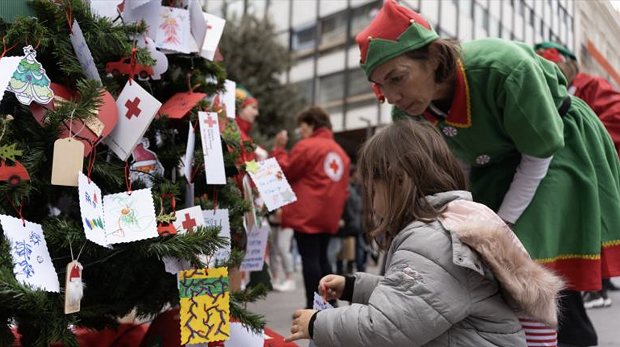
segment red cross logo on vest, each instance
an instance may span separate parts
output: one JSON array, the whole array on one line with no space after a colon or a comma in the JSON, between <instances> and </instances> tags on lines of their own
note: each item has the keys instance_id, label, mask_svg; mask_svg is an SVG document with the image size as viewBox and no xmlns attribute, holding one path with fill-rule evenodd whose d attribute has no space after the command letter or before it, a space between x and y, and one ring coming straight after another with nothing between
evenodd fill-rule
<instances>
[{"instance_id":1,"label":"red cross logo on vest","mask_svg":"<svg viewBox=\"0 0 620 347\"><path fill-rule=\"evenodd\" d=\"M140 98L139 97L135 97L133 101L129 100L126 101L125 105L127 108L127 112L125 116L130 120L133 116L137 117L141 114L141 110L138 106L140 102Z\"/></svg>"},{"instance_id":2,"label":"red cross logo on vest","mask_svg":"<svg viewBox=\"0 0 620 347\"><path fill-rule=\"evenodd\" d=\"M187 230L190 231L197 225L195 219L191 218L189 213L185 213L185 219L182 223L182 227Z\"/></svg>"},{"instance_id":3,"label":"red cross logo on vest","mask_svg":"<svg viewBox=\"0 0 620 347\"><path fill-rule=\"evenodd\" d=\"M324 170L326 174L332 181L337 182L341 180L344 170L344 164L342 159L340 155L335 152L329 152L326 157L324 161Z\"/></svg>"},{"instance_id":4,"label":"red cross logo on vest","mask_svg":"<svg viewBox=\"0 0 620 347\"><path fill-rule=\"evenodd\" d=\"M206 123L208 127L211 128L217 123L211 116L207 116L207 117L204 121L205 125Z\"/></svg>"}]
</instances>

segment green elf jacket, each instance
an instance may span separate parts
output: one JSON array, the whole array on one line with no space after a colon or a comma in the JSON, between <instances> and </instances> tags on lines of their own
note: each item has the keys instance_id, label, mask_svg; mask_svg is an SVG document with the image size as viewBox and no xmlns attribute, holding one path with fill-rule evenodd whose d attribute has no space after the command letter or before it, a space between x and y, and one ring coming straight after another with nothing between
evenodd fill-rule
<instances>
[{"instance_id":1,"label":"green elf jacket","mask_svg":"<svg viewBox=\"0 0 620 347\"><path fill-rule=\"evenodd\" d=\"M601 289L601 278L620 276L620 164L612 141L598 118L582 100L572 96L570 106L562 117L558 111L568 96L565 78L555 64L537 56L533 50L524 44L497 39L482 39L463 44L452 105L446 118L428 111L421 117L435 123L456 156L471 165L470 182L474 201L485 204L497 212L511 183L522 154L540 158L553 157L546 176L541 182L532 200L514 226L514 230L534 259L559 273L568 283L570 289L588 291ZM393 117L397 119L407 114L394 107Z\"/></svg>"}]
</instances>

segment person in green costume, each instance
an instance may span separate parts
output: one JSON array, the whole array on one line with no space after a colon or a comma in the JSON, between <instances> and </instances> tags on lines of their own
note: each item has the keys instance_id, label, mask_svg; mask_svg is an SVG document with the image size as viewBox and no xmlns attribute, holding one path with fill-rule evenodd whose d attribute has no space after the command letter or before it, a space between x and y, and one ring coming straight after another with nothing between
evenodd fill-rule
<instances>
[{"instance_id":1,"label":"person in green costume","mask_svg":"<svg viewBox=\"0 0 620 347\"><path fill-rule=\"evenodd\" d=\"M368 27L356 36L361 54L361 65L379 98L393 104L393 118L412 117L435 124L454 153L469 169L470 187L474 200L490 207L511 226L533 258L561 275L569 285L563 296L563 317L558 335L559 345L587 346L596 345L597 337L584 309L579 291L601 290L601 279L620 275L620 164L612 141L598 118L582 100L568 96L565 77L556 65L540 57L526 44L496 39L482 39L461 44L439 38L429 23L418 13L388 0Z\"/></svg>"}]
</instances>

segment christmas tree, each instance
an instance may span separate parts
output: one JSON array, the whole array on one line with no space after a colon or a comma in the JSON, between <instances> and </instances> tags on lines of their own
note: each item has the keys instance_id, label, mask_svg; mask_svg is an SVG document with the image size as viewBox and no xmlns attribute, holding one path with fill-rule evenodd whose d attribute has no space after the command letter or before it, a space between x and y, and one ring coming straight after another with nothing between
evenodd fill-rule
<instances>
[{"instance_id":1,"label":"christmas tree","mask_svg":"<svg viewBox=\"0 0 620 347\"><path fill-rule=\"evenodd\" d=\"M242 260L244 235L243 216L251 207L242 197L235 177L244 169L238 165L240 151L253 149L242 148L235 122L228 121L223 109L203 99L197 102L188 115L177 118L157 117L151 122L138 149L145 155L156 154L155 160L146 162L147 169L131 166L131 159L122 160L109 147L102 134L109 134L103 114L106 107L116 108L116 103L107 96L117 99L129 78L163 104L177 93L202 93L213 96L223 89L226 72L220 63L210 61L196 54L167 53L168 69L159 80L147 78L156 62L148 49L136 43L146 39L147 26L144 22L124 23L121 17L111 19L94 15L89 6L80 0L62 1L37 0L27 3L34 17L1 18L0 31L5 47L4 59L14 56L26 57L18 65L0 105L0 158L2 162L0 213L40 224L50 257L60 283L60 293L31 288L15 277L12 245L6 237L0 238L0 346L13 344L13 329L20 333L22 346L46 346L56 341L66 346L78 346L72 327L100 329L117 325L118 319L133 311L141 318L154 317L167 307L179 305L178 277L165 271L162 257L185 259L197 269L205 267L203 255L208 257L226 244L217 227L198 227L190 233L157 237L103 247L86 239L84 225L98 227L102 221L94 220L83 225L77 188L51 184L55 142L69 134L73 141L85 144L84 174L98 185L104 195L138 190L150 186L159 225L169 224L176 205L197 204L203 209L228 208L233 246L231 257L222 265L234 269ZM219 111L227 185L207 185L202 150L197 146L192 173L192 189L180 174L187 143L189 124L196 124L199 111ZM84 288L80 311L65 315L65 283L67 264L79 257ZM254 301L265 294L261 286L241 293L231 293L230 315L257 332L264 324L263 318L243 309L245 301ZM102 83L88 77L76 54L70 39L76 29L73 22L78 22ZM113 66L106 75L106 63L129 61L129 76ZM122 222L139 223L131 214L124 215ZM164 30L171 34L175 22L166 22ZM138 105L139 99L127 100L128 108ZM21 251L27 266L28 247ZM52 88L57 96L49 104ZM47 79L58 86L50 86Z\"/></svg>"}]
</instances>

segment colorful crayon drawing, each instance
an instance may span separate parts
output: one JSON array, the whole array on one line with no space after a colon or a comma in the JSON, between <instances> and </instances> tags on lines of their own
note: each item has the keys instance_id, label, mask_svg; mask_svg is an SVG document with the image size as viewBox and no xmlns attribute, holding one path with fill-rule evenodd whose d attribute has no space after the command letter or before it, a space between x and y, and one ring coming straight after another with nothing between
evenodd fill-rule
<instances>
[{"instance_id":1,"label":"colorful crayon drawing","mask_svg":"<svg viewBox=\"0 0 620 347\"><path fill-rule=\"evenodd\" d=\"M213 342L227 340L230 335L230 303L228 273L227 268L216 268L181 271L179 275L179 281L181 332L181 345Z\"/></svg>"}]
</instances>

